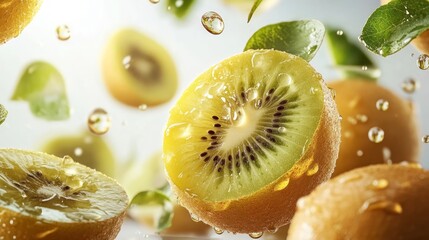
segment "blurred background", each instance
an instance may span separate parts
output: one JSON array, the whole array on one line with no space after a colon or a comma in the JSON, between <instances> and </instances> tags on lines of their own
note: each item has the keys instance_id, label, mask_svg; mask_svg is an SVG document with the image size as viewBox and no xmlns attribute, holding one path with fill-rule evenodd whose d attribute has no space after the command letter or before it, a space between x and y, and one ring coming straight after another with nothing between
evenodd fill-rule
<instances>
[{"instance_id":1,"label":"blurred background","mask_svg":"<svg viewBox=\"0 0 429 240\"><path fill-rule=\"evenodd\" d=\"M357 42L358 37L368 17L379 5L379 1L369 0L284 0L272 1L273 7L259 8L251 21L247 24L247 14L251 8L241 8L227 0L206 1L200 0L196 2L185 18L179 19L167 9L167 3L163 0L156 4L152 3L148 0L95 0L87 1L45 0L39 12L19 37L0 46L0 104L4 105L9 112L7 119L0 127L0 147L39 150L55 137L80 134L90 134L87 125L88 116L95 108L102 108L107 111L111 119L110 129L102 136L117 163L116 172L131 159L137 162L146 162L161 151L163 130L167 120L169 110L186 87L201 73L211 66L224 59L241 52L250 36L258 29L268 24L303 19L317 19L328 25L342 30ZM176 66L178 74L178 89L172 100L158 106L141 109L126 105L115 99L108 91L103 79L102 58L109 38L116 32L124 27L131 27L155 40L169 52ZM40 60L48 62L57 68L64 78L71 109L71 117L63 121L49 121L33 116L27 103L11 99L20 77L28 64ZM415 102L421 129L421 137L429 133L429 108L425 107L429 93L429 71L420 70L415 63L420 53L410 45L398 53L386 58L370 54L380 69L382 74L379 83L402 96ZM325 42L316 56L311 62L315 69L321 73L326 81L340 79L339 74L334 68ZM212 35L201 25L201 16L207 11L216 11L223 19L226 27L221 35ZM117 239L146 239L146 228L133 222L127 222ZM411 95L403 92L401 88L402 81L414 78L419 84L417 91ZM70 39L63 41L58 39L56 31L57 26L67 25L70 31ZM419 141L422 145L421 158L424 167L429 167L429 145L425 146ZM212 230L209 234L221 239L247 239L247 236L217 235ZM76 156L85 155L85 148L73 152ZM137 170L135 174L142 172Z\"/></svg>"}]
</instances>

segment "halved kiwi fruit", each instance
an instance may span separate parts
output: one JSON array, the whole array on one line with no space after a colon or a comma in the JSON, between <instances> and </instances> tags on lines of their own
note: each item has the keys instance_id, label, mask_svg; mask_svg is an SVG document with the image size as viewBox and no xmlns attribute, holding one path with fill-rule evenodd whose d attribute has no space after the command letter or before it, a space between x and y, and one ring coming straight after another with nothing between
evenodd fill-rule
<instances>
[{"instance_id":1,"label":"halved kiwi fruit","mask_svg":"<svg viewBox=\"0 0 429 240\"><path fill-rule=\"evenodd\" d=\"M429 219L429 206L427 202L429 195L429 172L409 165L375 165L353 170L337 177L320 186L308 196L298 201L298 210L291 223L288 240L311 240L316 239L321 240L344 239L374 239L381 240L404 239L410 240L429 239L429 230L427 226Z\"/></svg>"},{"instance_id":2,"label":"halved kiwi fruit","mask_svg":"<svg viewBox=\"0 0 429 240\"><path fill-rule=\"evenodd\" d=\"M272 50L250 50L225 60L211 68L196 79L184 93L171 111L164 135L163 158L172 187L181 204L207 224L232 232L251 233L273 230L289 222L294 212L297 199L307 194L320 183L330 178L337 157L340 138L340 125L339 116L332 96L319 74L304 60L288 53Z\"/></svg>"},{"instance_id":3,"label":"halved kiwi fruit","mask_svg":"<svg viewBox=\"0 0 429 240\"><path fill-rule=\"evenodd\" d=\"M143 104L150 106L157 105L166 102L171 99L176 91L178 83L175 65L171 57L164 47L149 37L133 29L122 29L113 35L109 41L105 50L103 60L103 73L105 82L111 94L118 100L128 105L137 107Z\"/></svg>"},{"instance_id":4,"label":"halved kiwi fruit","mask_svg":"<svg viewBox=\"0 0 429 240\"><path fill-rule=\"evenodd\" d=\"M41 147L42 151L60 157L67 156L65 155L71 156L73 160L103 173L111 177L115 177L116 167L116 161L114 156L106 141L105 142L102 136L96 136L86 131L82 133L73 135L63 135L51 138Z\"/></svg>"},{"instance_id":5,"label":"halved kiwi fruit","mask_svg":"<svg viewBox=\"0 0 429 240\"><path fill-rule=\"evenodd\" d=\"M96 171L75 162L68 156L62 159L48 154L12 149L0 149L0 221L3 226L0 230L0 236L6 239L30 240L35 239L70 240L74 239L113 240L118 233L124 217L128 203L128 199L124 190L112 179Z\"/></svg>"},{"instance_id":6,"label":"halved kiwi fruit","mask_svg":"<svg viewBox=\"0 0 429 240\"><path fill-rule=\"evenodd\" d=\"M336 95L335 100L337 104L338 110L343 119L341 123L342 127L341 146L335 169L333 176L335 176L353 169L369 165L388 163L399 163L404 161L413 162L418 161L420 149L418 126L415 113L410 103L389 90L370 80L360 79L348 79L328 83L328 86L335 90ZM373 127L380 127L384 132L384 140L378 143L372 142L368 137L368 131ZM390 105L385 111L377 109L376 105L379 100L386 102Z\"/></svg>"},{"instance_id":7,"label":"halved kiwi fruit","mask_svg":"<svg viewBox=\"0 0 429 240\"><path fill-rule=\"evenodd\" d=\"M5 0L0 2L0 44L2 44L13 38L18 36L27 25L29 24L33 17L38 11L43 1L41 0L31 0L23 1L9 0Z\"/></svg>"}]
</instances>

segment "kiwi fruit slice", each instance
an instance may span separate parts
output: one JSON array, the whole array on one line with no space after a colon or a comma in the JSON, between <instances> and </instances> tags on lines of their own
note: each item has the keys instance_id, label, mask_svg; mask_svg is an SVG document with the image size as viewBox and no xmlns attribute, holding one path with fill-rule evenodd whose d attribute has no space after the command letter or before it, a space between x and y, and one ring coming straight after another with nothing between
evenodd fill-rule
<instances>
[{"instance_id":1,"label":"kiwi fruit slice","mask_svg":"<svg viewBox=\"0 0 429 240\"><path fill-rule=\"evenodd\" d=\"M420 168L410 165L373 165L344 173L322 185L309 195L298 202L298 210L291 223L288 240L305 240L316 239L320 240L343 239L374 239L381 240L404 239L416 240L421 239L429 239L429 230L427 226L429 219L429 206L427 202L429 195L429 172Z\"/></svg>"},{"instance_id":2,"label":"kiwi fruit slice","mask_svg":"<svg viewBox=\"0 0 429 240\"><path fill-rule=\"evenodd\" d=\"M128 205L128 198L124 190L112 179L101 173L75 162L69 157L60 158L43 153L12 149L0 149L0 166L2 170L0 174L0 220L3 226L0 230L0 235L5 239L16 239L25 240L40 239L65 240L80 239L103 240L113 240L119 231Z\"/></svg>"},{"instance_id":3,"label":"kiwi fruit slice","mask_svg":"<svg viewBox=\"0 0 429 240\"><path fill-rule=\"evenodd\" d=\"M178 78L174 62L166 49L154 40L147 36L133 29L122 29L111 37L104 52L103 63L103 73L105 82L110 93L118 100L125 104L132 106L137 107L143 104L150 106L157 105L166 102L172 98L176 91L178 83Z\"/></svg>"},{"instance_id":4,"label":"kiwi fruit slice","mask_svg":"<svg viewBox=\"0 0 429 240\"><path fill-rule=\"evenodd\" d=\"M303 59L284 52L273 50L250 50L225 60L209 69L197 78L183 94L171 111L164 135L163 159L172 188L177 195L181 204L207 224L229 232L256 233L275 229L288 223L293 215L297 199L307 194L317 185L331 177L337 156L340 137L340 122L338 113L331 94L319 74Z\"/></svg>"},{"instance_id":5,"label":"kiwi fruit slice","mask_svg":"<svg viewBox=\"0 0 429 240\"><path fill-rule=\"evenodd\" d=\"M335 90L336 95L335 100L337 104L338 110L343 119L341 123L341 146L333 177L353 169L370 165L388 163L399 163L404 161L415 162L419 160L420 149L419 136L419 131L415 112L410 103L391 91L370 80L364 79L348 79L329 82L328 86ZM378 143L372 142L368 137L368 132L373 127L380 127L384 132L384 140ZM385 111L377 109L376 104L381 99L388 103L389 107Z\"/></svg>"},{"instance_id":6,"label":"kiwi fruit slice","mask_svg":"<svg viewBox=\"0 0 429 240\"><path fill-rule=\"evenodd\" d=\"M107 143L102 136L96 136L84 131L83 133L75 135L64 135L55 137L47 141L41 148L42 151L59 157L70 156L77 162L101 172L111 177L115 177L116 167L116 163L115 158Z\"/></svg>"},{"instance_id":7,"label":"kiwi fruit slice","mask_svg":"<svg viewBox=\"0 0 429 240\"><path fill-rule=\"evenodd\" d=\"M22 31L30 22L34 16L38 11L43 1L41 0L33 0L21 1L9 0L5 0L0 2L0 26L1 24L0 33L0 44L2 44L13 38L18 36Z\"/></svg>"}]
</instances>

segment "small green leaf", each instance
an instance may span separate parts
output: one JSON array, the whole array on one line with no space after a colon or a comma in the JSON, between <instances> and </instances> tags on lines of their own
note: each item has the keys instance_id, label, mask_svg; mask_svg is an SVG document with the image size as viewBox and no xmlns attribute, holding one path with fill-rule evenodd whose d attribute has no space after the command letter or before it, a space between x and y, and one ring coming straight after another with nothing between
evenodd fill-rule
<instances>
[{"instance_id":1,"label":"small green leaf","mask_svg":"<svg viewBox=\"0 0 429 240\"><path fill-rule=\"evenodd\" d=\"M51 64L44 62L34 62L25 69L21 77L13 95L11 100L19 100L28 101L32 112L36 116L48 120L64 120L70 118L70 111L68 99L66 94L65 83L63 78L59 71Z\"/></svg>"},{"instance_id":2,"label":"small green leaf","mask_svg":"<svg viewBox=\"0 0 429 240\"><path fill-rule=\"evenodd\" d=\"M259 6L262 2L264 0L255 0L255 1L250 12L249 13L247 22L249 23L251 19L252 18L254 13Z\"/></svg>"},{"instance_id":3,"label":"small green leaf","mask_svg":"<svg viewBox=\"0 0 429 240\"><path fill-rule=\"evenodd\" d=\"M283 22L266 26L256 31L248 41L244 50L255 49L274 49L287 52L301 57L308 61L310 61L314 56L322 43L324 37L325 31L324 25L320 21L314 20L300 20L302 21Z\"/></svg>"},{"instance_id":4,"label":"small green leaf","mask_svg":"<svg viewBox=\"0 0 429 240\"><path fill-rule=\"evenodd\" d=\"M389 3L378 8L369 18L363 29L362 34L360 38L362 42L370 51L383 56L387 56L393 54L406 46L416 37L421 33L429 28L429 0L394 0Z\"/></svg>"},{"instance_id":5,"label":"small green leaf","mask_svg":"<svg viewBox=\"0 0 429 240\"><path fill-rule=\"evenodd\" d=\"M347 34L342 30L338 31L333 29L327 29L327 40L330 51L337 69L342 73L343 77L350 78L366 78L375 79L377 78L374 74L378 69L368 56L361 49L358 45L352 42L347 38Z\"/></svg>"},{"instance_id":6,"label":"small green leaf","mask_svg":"<svg viewBox=\"0 0 429 240\"><path fill-rule=\"evenodd\" d=\"M155 226L158 231L161 231L171 226L173 215L173 205L170 199L163 191L159 190L155 190L153 191L144 191L139 193L132 199L131 203L131 207L134 208L136 207L145 211L140 211L141 214L148 214L147 218L154 218Z\"/></svg>"},{"instance_id":7,"label":"small green leaf","mask_svg":"<svg viewBox=\"0 0 429 240\"><path fill-rule=\"evenodd\" d=\"M168 11L174 14L177 18L182 19L187 15L195 2L195 0L168 0L167 3L167 7Z\"/></svg>"},{"instance_id":8,"label":"small green leaf","mask_svg":"<svg viewBox=\"0 0 429 240\"><path fill-rule=\"evenodd\" d=\"M6 120L8 113L8 112L5 107L1 104L0 105L0 125Z\"/></svg>"}]
</instances>

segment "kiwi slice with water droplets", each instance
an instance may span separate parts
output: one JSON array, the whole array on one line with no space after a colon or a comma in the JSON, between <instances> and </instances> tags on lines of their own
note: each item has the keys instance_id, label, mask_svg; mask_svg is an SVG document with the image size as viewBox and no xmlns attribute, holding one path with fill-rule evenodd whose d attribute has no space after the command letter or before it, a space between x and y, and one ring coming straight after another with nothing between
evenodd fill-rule
<instances>
[{"instance_id":1,"label":"kiwi slice with water droplets","mask_svg":"<svg viewBox=\"0 0 429 240\"><path fill-rule=\"evenodd\" d=\"M0 220L4 227L0 228L0 235L8 239L20 239L24 240L37 239L91 239L106 240L114 239L119 231L128 203L128 199L124 190L112 179L96 171L75 162L69 157L61 158L46 154L12 149L0 149L0 166L2 170L0 174Z\"/></svg>"},{"instance_id":2,"label":"kiwi slice with water droplets","mask_svg":"<svg viewBox=\"0 0 429 240\"><path fill-rule=\"evenodd\" d=\"M305 60L287 53L273 50L251 50L230 58L216 65L198 77L184 93L172 110L164 136L164 161L173 189L179 197L180 202L193 213L199 216L204 222L225 230L245 233L258 232L277 228L288 223L294 212L294 204L299 197L308 193L317 185L330 177L337 157L340 134L339 116L330 93L320 76Z\"/></svg>"}]
</instances>

